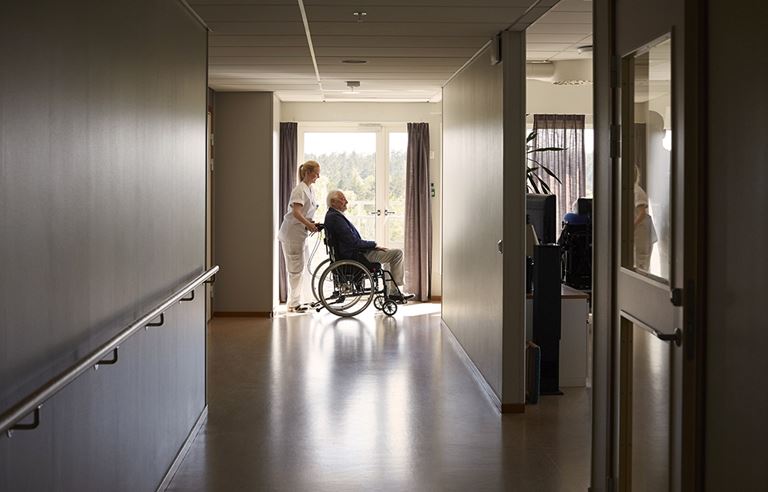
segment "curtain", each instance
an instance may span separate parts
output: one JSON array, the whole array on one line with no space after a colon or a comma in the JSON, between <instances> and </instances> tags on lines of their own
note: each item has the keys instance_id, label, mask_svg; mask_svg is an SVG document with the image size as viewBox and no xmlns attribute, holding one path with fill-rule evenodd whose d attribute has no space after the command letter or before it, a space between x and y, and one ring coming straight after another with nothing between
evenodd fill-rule
<instances>
[{"instance_id":1,"label":"curtain","mask_svg":"<svg viewBox=\"0 0 768 492\"><path fill-rule=\"evenodd\" d=\"M534 114L534 123L533 130L538 134L533 141L533 148L556 147L561 147L565 150L529 154L529 156L558 176L562 183L558 183L555 179L543 172L538 173L550 187L551 192L557 196L558 229L563 217L566 213L572 210L572 204L586 193L586 180L584 138L585 115L551 114Z\"/></svg>"},{"instance_id":2,"label":"curtain","mask_svg":"<svg viewBox=\"0 0 768 492\"><path fill-rule=\"evenodd\" d=\"M280 222L287 209L290 195L297 183L298 135L296 122L280 122L279 147L279 210ZM287 298L287 285L286 268L281 246L278 241L279 269L279 302L286 302Z\"/></svg>"},{"instance_id":3,"label":"curtain","mask_svg":"<svg viewBox=\"0 0 768 492\"><path fill-rule=\"evenodd\" d=\"M432 222L431 217L429 167L429 155L430 151L428 123L407 123L408 139L406 170L405 209L405 229L404 268L406 289L415 295L416 300L427 301L431 295Z\"/></svg>"}]
</instances>

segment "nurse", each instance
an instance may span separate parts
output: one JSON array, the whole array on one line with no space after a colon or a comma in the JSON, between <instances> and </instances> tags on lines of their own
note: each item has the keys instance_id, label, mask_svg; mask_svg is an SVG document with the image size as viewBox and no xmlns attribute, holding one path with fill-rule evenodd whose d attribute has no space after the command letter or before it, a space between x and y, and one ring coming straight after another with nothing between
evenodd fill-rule
<instances>
[{"instance_id":1,"label":"nurse","mask_svg":"<svg viewBox=\"0 0 768 492\"><path fill-rule=\"evenodd\" d=\"M306 162L299 167L299 183L291 193L288 208L279 231L278 238L281 244L288 276L288 295L287 304L289 312L304 312L307 308L301 305L300 301L303 272L307 255L305 241L309 233L318 231L312 219L317 209L317 201L311 186L320 177L320 164L311 160Z\"/></svg>"}]
</instances>

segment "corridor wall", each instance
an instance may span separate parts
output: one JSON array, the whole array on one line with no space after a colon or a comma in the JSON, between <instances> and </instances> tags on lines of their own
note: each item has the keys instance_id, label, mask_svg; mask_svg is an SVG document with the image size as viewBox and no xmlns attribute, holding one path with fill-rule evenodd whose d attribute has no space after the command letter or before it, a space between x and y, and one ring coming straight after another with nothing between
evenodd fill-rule
<instances>
[{"instance_id":1,"label":"corridor wall","mask_svg":"<svg viewBox=\"0 0 768 492\"><path fill-rule=\"evenodd\" d=\"M524 144L525 84L524 32L504 32L503 41L504 61L497 65L490 64L490 47L480 53L443 88L443 191L445 197L442 216L450 219L443 221L443 302L442 319L493 392L492 398L502 411L522 412L524 408L524 245L522 232L524 228ZM503 255L499 249L499 241L503 241Z\"/></svg>"},{"instance_id":2,"label":"corridor wall","mask_svg":"<svg viewBox=\"0 0 768 492\"><path fill-rule=\"evenodd\" d=\"M206 31L180 2L157 0L74 0L70 2L40 0L32 2L2 2L0 15L0 239L0 413L121 330L204 268L206 117ZM138 333L120 347L118 364L86 373L43 405L39 429L0 436L0 490L140 491L156 489L205 407L205 327L203 295L194 301L170 307L163 328Z\"/></svg>"},{"instance_id":3,"label":"corridor wall","mask_svg":"<svg viewBox=\"0 0 768 492\"><path fill-rule=\"evenodd\" d=\"M276 268L277 254L276 224L277 220L276 199L276 180L280 101L270 92L216 92L215 97L215 147L214 262L223 268L214 289L214 315L252 315L268 316L277 304Z\"/></svg>"}]
</instances>

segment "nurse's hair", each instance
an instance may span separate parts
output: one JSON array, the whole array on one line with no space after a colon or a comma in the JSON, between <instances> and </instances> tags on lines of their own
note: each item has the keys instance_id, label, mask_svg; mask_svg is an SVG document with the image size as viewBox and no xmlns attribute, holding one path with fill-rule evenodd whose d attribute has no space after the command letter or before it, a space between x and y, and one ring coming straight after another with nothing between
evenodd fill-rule
<instances>
[{"instance_id":1,"label":"nurse's hair","mask_svg":"<svg viewBox=\"0 0 768 492\"><path fill-rule=\"evenodd\" d=\"M308 172L314 172L318 170L321 164L313 160L309 160L302 164L299 168L298 172L300 181L303 181L305 177Z\"/></svg>"},{"instance_id":2,"label":"nurse's hair","mask_svg":"<svg viewBox=\"0 0 768 492\"><path fill-rule=\"evenodd\" d=\"M342 192L339 190L333 190L328 193L326 203L327 201L327 206L328 208L332 208L332 202L338 200L338 199Z\"/></svg>"}]
</instances>

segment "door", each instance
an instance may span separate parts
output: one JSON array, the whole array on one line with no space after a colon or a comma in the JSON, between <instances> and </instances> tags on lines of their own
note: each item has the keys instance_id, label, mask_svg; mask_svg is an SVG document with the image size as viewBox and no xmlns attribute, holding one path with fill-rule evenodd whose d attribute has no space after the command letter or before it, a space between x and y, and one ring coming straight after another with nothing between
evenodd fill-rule
<instances>
[{"instance_id":1,"label":"door","mask_svg":"<svg viewBox=\"0 0 768 492\"><path fill-rule=\"evenodd\" d=\"M619 353L620 367L620 491L670 491L673 475L679 472L673 452L674 434L680 430L673 415L680 407L680 395L674 393L680 342L680 314L674 292L679 278L676 274L683 252L673 240L674 232L683 217L672 216L680 190L673 190L673 156L670 138L672 131L672 35L664 35L623 55L621 59L621 91L620 118L622 143L619 174L621 179L618 238L617 292L620 345Z\"/></svg>"},{"instance_id":2,"label":"door","mask_svg":"<svg viewBox=\"0 0 768 492\"><path fill-rule=\"evenodd\" d=\"M685 141L679 97L682 82L675 77L681 72L682 44L670 27L659 33L659 21L643 22L644 16L635 16L630 25L628 18L632 9L620 7L626 2L617 2L616 65L619 70L620 90L614 128L620 128L620 153L614 161L617 176L614 208L618 227L614 230L615 327L618 341L614 369L618 375L618 489L625 491L681 490L683 414L683 287L686 276L684 255L697 244L691 235L686 236L685 195L693 184L686 183L684 155L680 147Z\"/></svg>"},{"instance_id":3,"label":"door","mask_svg":"<svg viewBox=\"0 0 768 492\"><path fill-rule=\"evenodd\" d=\"M375 240L379 245L389 248L402 248L404 243L405 189L405 170L407 146L407 134L404 125L366 125L362 126L306 127L301 126L299 139L302 161L315 160L321 164L321 176L313 187L320 205L315 216L316 221L321 222L327 210L325 198L329 190L338 189L344 192L350 203L346 215L356 226L364 238Z\"/></svg>"}]
</instances>

